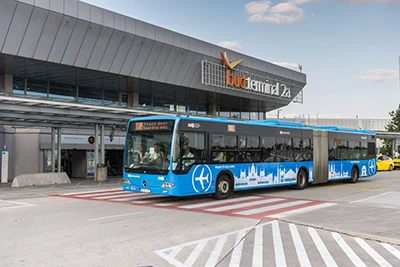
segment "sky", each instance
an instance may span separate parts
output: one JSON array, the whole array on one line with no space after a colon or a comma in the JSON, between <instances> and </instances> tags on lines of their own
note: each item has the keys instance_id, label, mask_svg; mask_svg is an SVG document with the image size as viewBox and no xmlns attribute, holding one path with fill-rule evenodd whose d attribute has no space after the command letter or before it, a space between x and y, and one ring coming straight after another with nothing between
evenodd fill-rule
<instances>
[{"instance_id":1,"label":"sky","mask_svg":"<svg viewBox=\"0 0 400 267\"><path fill-rule=\"evenodd\" d=\"M184 0L83 0L89 3L208 42L232 49L257 58L297 70L298 63L302 65L302 72L307 75L307 84L303 90L303 104L292 103L279 111L280 116L291 117L295 116L332 117L388 118L390 111L397 109L400 103L399 65L400 47L400 0L288 0L284 1L212 0L193 1ZM276 116L277 110L267 116Z\"/></svg>"}]
</instances>

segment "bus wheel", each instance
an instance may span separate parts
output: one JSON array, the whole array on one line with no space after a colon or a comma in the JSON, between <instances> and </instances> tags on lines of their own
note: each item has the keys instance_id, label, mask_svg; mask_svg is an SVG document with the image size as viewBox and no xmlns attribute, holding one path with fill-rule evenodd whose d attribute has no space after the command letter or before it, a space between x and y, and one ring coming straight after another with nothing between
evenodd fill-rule
<instances>
[{"instance_id":1,"label":"bus wheel","mask_svg":"<svg viewBox=\"0 0 400 267\"><path fill-rule=\"evenodd\" d=\"M308 181L308 177L306 171L304 169L300 169L298 172L297 177L297 183L295 188L298 190L301 190L306 188Z\"/></svg>"},{"instance_id":2,"label":"bus wheel","mask_svg":"<svg viewBox=\"0 0 400 267\"><path fill-rule=\"evenodd\" d=\"M217 178L216 187L216 191L213 195L213 198L221 200L221 199L225 199L228 198L232 191L231 181L229 177L226 175L222 175Z\"/></svg>"},{"instance_id":3,"label":"bus wheel","mask_svg":"<svg viewBox=\"0 0 400 267\"><path fill-rule=\"evenodd\" d=\"M347 180L351 183L356 183L358 181L359 175L358 169L355 167L352 168L351 176L350 180Z\"/></svg>"}]
</instances>

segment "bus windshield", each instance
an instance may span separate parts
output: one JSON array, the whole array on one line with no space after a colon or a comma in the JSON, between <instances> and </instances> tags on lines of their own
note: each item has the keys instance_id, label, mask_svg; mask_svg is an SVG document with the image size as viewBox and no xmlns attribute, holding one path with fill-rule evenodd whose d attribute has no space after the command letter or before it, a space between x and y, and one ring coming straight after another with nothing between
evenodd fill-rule
<instances>
[{"instance_id":1,"label":"bus windshield","mask_svg":"<svg viewBox=\"0 0 400 267\"><path fill-rule=\"evenodd\" d=\"M162 174L166 174L169 169L170 154L172 138L173 121L158 121L156 122L150 121L148 122L132 122L130 125L127 136L125 150L125 171L133 173Z\"/></svg>"}]
</instances>

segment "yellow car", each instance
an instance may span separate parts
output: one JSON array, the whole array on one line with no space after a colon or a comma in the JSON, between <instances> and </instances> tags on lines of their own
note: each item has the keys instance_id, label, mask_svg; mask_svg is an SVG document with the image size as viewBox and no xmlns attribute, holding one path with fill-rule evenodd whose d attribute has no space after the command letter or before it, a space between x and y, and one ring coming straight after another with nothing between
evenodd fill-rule
<instances>
[{"instance_id":1,"label":"yellow car","mask_svg":"<svg viewBox=\"0 0 400 267\"><path fill-rule=\"evenodd\" d=\"M394 169L400 168L400 158L395 158L394 160L393 158L394 165Z\"/></svg>"},{"instance_id":2,"label":"yellow car","mask_svg":"<svg viewBox=\"0 0 400 267\"><path fill-rule=\"evenodd\" d=\"M394 169L395 165L393 159L387 156L383 155L378 155L377 160L377 170L380 171L387 171L385 170L391 171ZM399 162L400 164L400 161ZM399 166L400 168L400 165Z\"/></svg>"}]
</instances>

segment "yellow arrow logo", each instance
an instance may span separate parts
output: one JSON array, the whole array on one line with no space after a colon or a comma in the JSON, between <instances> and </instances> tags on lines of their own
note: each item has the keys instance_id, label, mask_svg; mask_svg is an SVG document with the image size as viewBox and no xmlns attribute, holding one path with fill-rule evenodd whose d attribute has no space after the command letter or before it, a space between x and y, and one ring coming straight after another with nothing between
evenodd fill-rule
<instances>
[{"instance_id":1,"label":"yellow arrow logo","mask_svg":"<svg viewBox=\"0 0 400 267\"><path fill-rule=\"evenodd\" d=\"M224 63L224 65L231 69L235 68L238 65L244 60L242 59L232 62L230 62L226 53L225 51L224 53L220 53L222 59Z\"/></svg>"}]
</instances>

